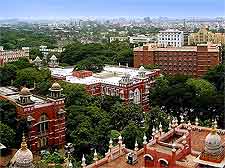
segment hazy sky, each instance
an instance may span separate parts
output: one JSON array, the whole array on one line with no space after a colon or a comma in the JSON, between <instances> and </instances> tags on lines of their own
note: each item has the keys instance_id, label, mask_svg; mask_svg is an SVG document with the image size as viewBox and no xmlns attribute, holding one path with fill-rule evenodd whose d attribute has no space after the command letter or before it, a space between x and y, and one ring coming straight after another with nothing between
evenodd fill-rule
<instances>
[{"instance_id":1,"label":"hazy sky","mask_svg":"<svg viewBox=\"0 0 225 168\"><path fill-rule=\"evenodd\" d=\"M126 16L133 17L145 16L156 17L162 16L173 17L193 17L191 16L200 17L213 17L224 16L224 12L225 0L0 0L0 18L19 18L23 17L42 18L69 18L83 16L90 16L99 17L97 16L110 17Z\"/></svg>"}]
</instances>

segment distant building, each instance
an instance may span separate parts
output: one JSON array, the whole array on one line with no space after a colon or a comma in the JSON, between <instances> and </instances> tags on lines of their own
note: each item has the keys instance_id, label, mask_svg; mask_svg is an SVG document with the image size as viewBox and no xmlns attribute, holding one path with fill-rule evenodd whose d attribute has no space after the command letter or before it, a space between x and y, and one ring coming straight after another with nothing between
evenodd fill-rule
<instances>
[{"instance_id":1,"label":"distant building","mask_svg":"<svg viewBox=\"0 0 225 168\"><path fill-rule=\"evenodd\" d=\"M50 68L53 78L65 80L67 82L77 84L84 84L86 88L86 91L92 95L98 96L102 96L106 95L111 96L118 96L126 103L132 103L141 105L146 112L149 107L149 101L148 97L149 89L154 85L156 77L160 76L160 69L150 70L146 70L142 67L138 69L126 67L118 66L105 66L101 73L94 74L90 71L73 71L73 68L68 68L70 69L64 68L65 69L59 68Z\"/></svg>"},{"instance_id":2,"label":"distant building","mask_svg":"<svg viewBox=\"0 0 225 168\"><path fill-rule=\"evenodd\" d=\"M215 44L225 44L225 34L223 33L214 33L209 31L205 28L201 28L197 33L193 33L189 35L188 40L188 45L193 45L200 44L204 43L211 42Z\"/></svg>"},{"instance_id":3,"label":"distant building","mask_svg":"<svg viewBox=\"0 0 225 168\"><path fill-rule=\"evenodd\" d=\"M129 39L129 37L110 37L110 43L114 41L120 41L120 42L124 41L128 41Z\"/></svg>"},{"instance_id":4,"label":"distant building","mask_svg":"<svg viewBox=\"0 0 225 168\"><path fill-rule=\"evenodd\" d=\"M16 88L10 87L0 87L0 99L7 100L16 105L16 112L18 120L23 119L27 120L29 125L28 132L28 140L30 147L31 151L37 151L45 148L52 147L63 147L65 142L65 120L64 101L64 97L61 93L62 89L58 83L54 83L50 89L49 88L50 93L46 98L35 95L32 94L28 88L24 87L18 92Z\"/></svg>"},{"instance_id":5,"label":"distant building","mask_svg":"<svg viewBox=\"0 0 225 168\"><path fill-rule=\"evenodd\" d=\"M44 56L43 59L47 60L47 55L50 53L48 52L56 53L60 53L64 51L64 49L62 48L60 48L48 49L47 46L41 46L40 45L39 50Z\"/></svg>"},{"instance_id":6,"label":"distant building","mask_svg":"<svg viewBox=\"0 0 225 168\"><path fill-rule=\"evenodd\" d=\"M158 35L158 44L162 47L180 47L184 45L184 36L183 31L176 30L172 29L167 29L169 30L160 31Z\"/></svg>"},{"instance_id":7,"label":"distant building","mask_svg":"<svg viewBox=\"0 0 225 168\"><path fill-rule=\"evenodd\" d=\"M143 140L143 147L139 149L139 145L136 140L134 149L127 149L123 143L123 139L120 135L118 138L118 143L114 147L112 139L109 142L109 150L102 159L98 160L98 155L96 150L93 157L94 163L87 165L85 157L83 155L81 167L84 168L115 168L119 166L126 168L196 168L225 168L225 130L219 129L215 129L216 125L217 124L213 123L213 128L201 127L197 121L193 124L184 122L183 117L178 125L178 119L173 119L169 126L169 131L165 132L163 130L163 126L160 124L156 127L153 126L152 133L148 138L145 134Z\"/></svg>"},{"instance_id":8,"label":"distant building","mask_svg":"<svg viewBox=\"0 0 225 168\"><path fill-rule=\"evenodd\" d=\"M22 49L20 50L4 50L3 46L0 46L0 65L3 65L9 62L13 62L18 60L20 58L25 58L29 59L29 47L22 47Z\"/></svg>"},{"instance_id":9,"label":"distant building","mask_svg":"<svg viewBox=\"0 0 225 168\"><path fill-rule=\"evenodd\" d=\"M154 44L148 44L141 47L134 48L134 67L139 67L142 65L158 65L163 73L170 75L180 74L193 76L198 77L203 75L211 68L221 63L221 54L220 45L212 44L204 44L196 46L188 46L168 48L161 48Z\"/></svg>"},{"instance_id":10,"label":"distant building","mask_svg":"<svg viewBox=\"0 0 225 168\"><path fill-rule=\"evenodd\" d=\"M131 44L139 44L140 43L145 44L150 42L154 42L155 41L155 37L150 37L143 35L139 35L137 36L133 36L129 37L129 40Z\"/></svg>"}]
</instances>

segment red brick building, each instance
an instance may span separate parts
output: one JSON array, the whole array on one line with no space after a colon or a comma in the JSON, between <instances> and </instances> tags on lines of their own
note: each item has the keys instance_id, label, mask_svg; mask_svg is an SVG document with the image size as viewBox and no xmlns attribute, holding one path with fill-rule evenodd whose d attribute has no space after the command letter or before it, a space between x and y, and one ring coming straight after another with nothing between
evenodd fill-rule
<instances>
[{"instance_id":1,"label":"red brick building","mask_svg":"<svg viewBox=\"0 0 225 168\"><path fill-rule=\"evenodd\" d=\"M64 98L61 93L62 89L58 83L54 83L50 89L49 88L50 93L46 98L31 94L30 90L24 86L19 93L16 88L10 87L0 87L0 99L10 100L9 101L16 105L16 111L17 119L26 119L29 125L28 134L28 142L32 151L36 151L44 148L53 147L62 147L65 142L65 123Z\"/></svg>"},{"instance_id":2,"label":"red brick building","mask_svg":"<svg viewBox=\"0 0 225 168\"><path fill-rule=\"evenodd\" d=\"M155 78L160 76L160 69L149 70L145 70L143 66L139 69L127 67L117 66L108 66L110 65L104 67L103 72L94 74L89 71L73 71L73 68L70 68L70 74L69 69L65 68L64 69L58 68L50 68L53 77L57 79L63 79L67 82L77 84L84 84L86 88L86 91L92 95L97 96L101 96L105 95L112 96L119 96L125 103L129 103L140 104L145 111L148 111L149 107L149 101L148 97L149 89L153 86L155 82Z\"/></svg>"},{"instance_id":3,"label":"red brick building","mask_svg":"<svg viewBox=\"0 0 225 168\"><path fill-rule=\"evenodd\" d=\"M144 135L143 140L143 148L138 149L138 145L136 141L134 150L128 149L124 146L121 135L118 139L118 145L114 146L111 139L109 145L109 150L103 159L97 161L97 152L95 152L94 157L94 164L86 165L84 156L82 159L82 168L114 168L118 167L125 168L190 168L224 168L225 164L225 130L220 129L216 129L216 123L213 123L213 128L203 127L199 126L197 122L193 125L189 122L185 123L182 118L179 125L177 120L173 119L173 120L169 127L169 131L165 132L163 130L163 126L160 124L157 128L152 130L152 136L148 138ZM127 161L132 158L131 162ZM128 164L129 162L134 164Z\"/></svg>"},{"instance_id":4,"label":"red brick building","mask_svg":"<svg viewBox=\"0 0 225 168\"><path fill-rule=\"evenodd\" d=\"M29 59L29 47L22 47L22 49L20 50L8 50L6 51L2 49L4 48L0 46L0 66L5 64L9 62L13 62L18 60L20 58L25 58Z\"/></svg>"},{"instance_id":5,"label":"red brick building","mask_svg":"<svg viewBox=\"0 0 225 168\"><path fill-rule=\"evenodd\" d=\"M154 44L150 44L140 47L134 48L134 67L139 67L142 65L159 65L160 69L161 69L162 73L172 75L179 74L188 75L196 77L202 76L206 73L208 69L213 67L221 63L221 53L219 45L209 44L203 44L195 46L186 46L174 48L160 48Z\"/></svg>"}]
</instances>

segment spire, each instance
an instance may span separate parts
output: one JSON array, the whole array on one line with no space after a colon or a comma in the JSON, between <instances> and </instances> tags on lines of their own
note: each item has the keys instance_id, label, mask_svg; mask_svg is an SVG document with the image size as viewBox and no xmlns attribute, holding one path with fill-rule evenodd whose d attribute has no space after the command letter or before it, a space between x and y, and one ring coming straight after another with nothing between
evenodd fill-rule
<instances>
[{"instance_id":1,"label":"spire","mask_svg":"<svg viewBox=\"0 0 225 168\"><path fill-rule=\"evenodd\" d=\"M122 137L121 134L118 138L119 141L117 142L122 145Z\"/></svg>"},{"instance_id":2,"label":"spire","mask_svg":"<svg viewBox=\"0 0 225 168\"><path fill-rule=\"evenodd\" d=\"M216 124L217 124L216 119L214 123L213 121L212 125L211 134L216 134L217 132L216 127L218 126ZM216 121L216 123L215 125L215 123Z\"/></svg>"},{"instance_id":3,"label":"spire","mask_svg":"<svg viewBox=\"0 0 225 168\"><path fill-rule=\"evenodd\" d=\"M136 139L134 151L138 151L138 144Z\"/></svg>"},{"instance_id":4,"label":"spire","mask_svg":"<svg viewBox=\"0 0 225 168\"><path fill-rule=\"evenodd\" d=\"M214 123L214 127L217 128L217 120L215 119Z\"/></svg>"},{"instance_id":5,"label":"spire","mask_svg":"<svg viewBox=\"0 0 225 168\"><path fill-rule=\"evenodd\" d=\"M111 138L110 137L109 146L110 151L113 146L113 144L112 146L113 142Z\"/></svg>"},{"instance_id":6,"label":"spire","mask_svg":"<svg viewBox=\"0 0 225 168\"><path fill-rule=\"evenodd\" d=\"M156 129L155 128L153 124L152 133L153 138L154 137Z\"/></svg>"},{"instance_id":7,"label":"spire","mask_svg":"<svg viewBox=\"0 0 225 168\"><path fill-rule=\"evenodd\" d=\"M174 142L172 145L172 152L176 152L176 144Z\"/></svg>"},{"instance_id":8,"label":"spire","mask_svg":"<svg viewBox=\"0 0 225 168\"><path fill-rule=\"evenodd\" d=\"M86 164L86 162L85 164L86 160L84 156L84 155L83 153L82 162L81 166L84 168L85 168Z\"/></svg>"},{"instance_id":9,"label":"spire","mask_svg":"<svg viewBox=\"0 0 225 168\"><path fill-rule=\"evenodd\" d=\"M189 119L187 126L188 124L188 130L191 130L191 126L192 126L190 121Z\"/></svg>"},{"instance_id":10,"label":"spire","mask_svg":"<svg viewBox=\"0 0 225 168\"><path fill-rule=\"evenodd\" d=\"M175 127L179 126L178 125L178 120L176 116L175 118Z\"/></svg>"},{"instance_id":11,"label":"spire","mask_svg":"<svg viewBox=\"0 0 225 168\"><path fill-rule=\"evenodd\" d=\"M98 155L95 148L94 157L93 159L96 163L98 159Z\"/></svg>"},{"instance_id":12,"label":"spire","mask_svg":"<svg viewBox=\"0 0 225 168\"><path fill-rule=\"evenodd\" d=\"M161 136L163 129L162 131L162 126L161 121L159 125L159 130Z\"/></svg>"},{"instance_id":13,"label":"spire","mask_svg":"<svg viewBox=\"0 0 225 168\"><path fill-rule=\"evenodd\" d=\"M22 140L21 147L22 150L26 150L27 149L27 145L25 137L23 132Z\"/></svg>"},{"instance_id":14,"label":"spire","mask_svg":"<svg viewBox=\"0 0 225 168\"><path fill-rule=\"evenodd\" d=\"M183 114L180 115L181 121L180 121L182 125L184 121L184 117Z\"/></svg>"},{"instance_id":15,"label":"spire","mask_svg":"<svg viewBox=\"0 0 225 168\"><path fill-rule=\"evenodd\" d=\"M147 138L145 133L144 132L143 143L144 145L147 144Z\"/></svg>"},{"instance_id":16,"label":"spire","mask_svg":"<svg viewBox=\"0 0 225 168\"><path fill-rule=\"evenodd\" d=\"M199 121L197 116L195 120L195 125L198 126L199 124L199 122L197 121Z\"/></svg>"}]
</instances>

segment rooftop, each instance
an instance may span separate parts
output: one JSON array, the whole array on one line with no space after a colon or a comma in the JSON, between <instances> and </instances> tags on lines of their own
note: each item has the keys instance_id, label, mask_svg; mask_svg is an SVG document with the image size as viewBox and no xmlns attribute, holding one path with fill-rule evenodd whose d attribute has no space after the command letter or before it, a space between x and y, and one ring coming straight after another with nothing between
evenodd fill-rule
<instances>
[{"instance_id":1,"label":"rooftop","mask_svg":"<svg viewBox=\"0 0 225 168\"><path fill-rule=\"evenodd\" d=\"M17 99L18 101L20 94L19 96L19 92L17 88L13 87L9 87L11 86L7 87L0 87L0 97L1 95L3 96L7 96L7 98L14 102L16 102ZM35 95L31 95L30 99L31 97L31 99L34 103L34 105L38 105L47 103L47 101L43 98L39 96Z\"/></svg>"},{"instance_id":2,"label":"rooftop","mask_svg":"<svg viewBox=\"0 0 225 168\"><path fill-rule=\"evenodd\" d=\"M143 45L146 47L146 46L148 47L148 51L177 51L175 52L180 51L188 51L197 52L197 46L184 46L180 47L169 47L165 48L156 46L156 44L154 44L150 43L150 44ZM202 45L197 45L200 46L208 46L208 52L219 52L219 50L216 45L217 44L208 44L210 45L204 44L200 44ZM134 51L143 51L143 46L139 47L134 48Z\"/></svg>"},{"instance_id":3,"label":"rooftop","mask_svg":"<svg viewBox=\"0 0 225 168\"><path fill-rule=\"evenodd\" d=\"M140 71L136 68L122 67L116 66L112 66L108 65L104 67L102 72L94 74L92 76L81 78L76 77L72 75L73 68L50 68L52 75L53 76L62 77L66 77L66 81L72 83L83 84L90 85L88 84L102 83L115 85L119 85L119 82L125 74L128 74L132 80L133 78L135 83L138 80L134 80L138 77L138 72ZM154 73L154 70L146 70L146 75L150 75L150 74Z\"/></svg>"}]
</instances>

